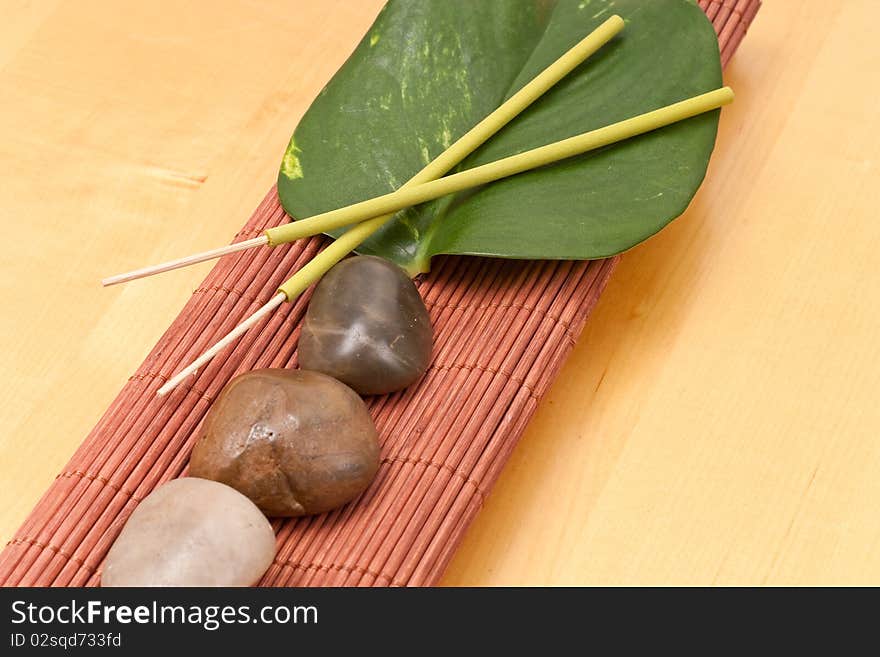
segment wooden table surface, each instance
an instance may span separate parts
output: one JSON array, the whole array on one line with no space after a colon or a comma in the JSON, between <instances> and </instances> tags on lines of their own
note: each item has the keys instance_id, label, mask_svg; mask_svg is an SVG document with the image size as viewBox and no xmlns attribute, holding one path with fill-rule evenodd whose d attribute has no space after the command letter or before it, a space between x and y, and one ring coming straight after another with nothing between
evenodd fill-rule
<instances>
[{"instance_id":1,"label":"wooden table surface","mask_svg":"<svg viewBox=\"0 0 880 657\"><path fill-rule=\"evenodd\" d=\"M739 95L725 112L709 177L690 209L668 229L626 255L565 369L552 389L445 577L445 584L880 584L880 433L880 161L876 91L880 83L880 50L875 46L880 4L874 0L768 0L725 75ZM382 0L122 2L0 0L0 221L2 225L0 440L0 539L7 540L203 277L209 264L108 290L98 286L101 276L227 242L272 184L281 155L296 121L371 22Z\"/></svg>"}]
</instances>

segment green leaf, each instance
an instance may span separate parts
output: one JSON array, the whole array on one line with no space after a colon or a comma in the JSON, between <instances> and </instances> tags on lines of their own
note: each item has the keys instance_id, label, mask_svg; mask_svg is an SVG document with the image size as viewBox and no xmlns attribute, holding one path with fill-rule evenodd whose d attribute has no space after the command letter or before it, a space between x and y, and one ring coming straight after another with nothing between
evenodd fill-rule
<instances>
[{"instance_id":1,"label":"green leaf","mask_svg":"<svg viewBox=\"0 0 880 657\"><path fill-rule=\"evenodd\" d=\"M698 6L688 0L391 0L348 60L312 104L298 126L283 159L277 186L283 207L291 216L302 218L396 190L439 153L612 14L620 14L626 22L624 31L466 160L459 171L615 122L722 86L716 33ZM517 258L594 259L622 252L657 232L686 208L703 179L714 143L719 115L715 111L613 146L403 211L359 248L360 252L384 256L413 272L427 270L431 256L443 253L484 255Z\"/></svg>"}]
</instances>

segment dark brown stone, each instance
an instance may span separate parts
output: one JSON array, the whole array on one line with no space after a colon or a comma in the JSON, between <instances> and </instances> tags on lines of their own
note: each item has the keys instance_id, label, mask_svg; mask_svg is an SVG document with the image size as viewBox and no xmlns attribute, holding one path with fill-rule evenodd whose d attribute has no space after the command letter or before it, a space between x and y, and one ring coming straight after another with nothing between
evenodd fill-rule
<instances>
[{"instance_id":1,"label":"dark brown stone","mask_svg":"<svg viewBox=\"0 0 880 657\"><path fill-rule=\"evenodd\" d=\"M264 369L247 372L230 381L209 410L190 460L190 475L224 483L244 494L269 516L298 516L324 512L342 505L359 495L371 482L378 468L379 450L376 430L364 403L356 393L338 381L321 373L301 370Z\"/></svg>"},{"instance_id":2,"label":"dark brown stone","mask_svg":"<svg viewBox=\"0 0 880 657\"><path fill-rule=\"evenodd\" d=\"M301 368L323 372L345 383L361 394L380 394L399 390L416 381L426 370L430 362L432 343L432 331L428 314L416 287L401 268L384 259L371 256L356 256L342 261L330 270L319 283L306 313L299 342L299 360Z\"/></svg>"}]
</instances>

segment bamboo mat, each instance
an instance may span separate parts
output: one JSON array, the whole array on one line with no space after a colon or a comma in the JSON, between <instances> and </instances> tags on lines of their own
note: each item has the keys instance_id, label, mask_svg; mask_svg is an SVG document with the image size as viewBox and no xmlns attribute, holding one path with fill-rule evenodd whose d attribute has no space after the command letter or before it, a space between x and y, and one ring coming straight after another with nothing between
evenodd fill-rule
<instances>
[{"instance_id":1,"label":"bamboo mat","mask_svg":"<svg viewBox=\"0 0 880 657\"><path fill-rule=\"evenodd\" d=\"M431 585L438 581L471 520L478 511L537 406L568 355L617 262L617 258L591 262L529 262L450 257L434 259L432 272L417 283L435 326L433 365L420 383L394 395L367 399L382 440L382 463L375 482L357 501L330 513L298 520L274 521L279 553L260 584L273 586L370 585ZM163 401L154 393L173 373L264 303L282 282L322 248L323 237L289 245L245 252L220 260L30 514L0 556L0 585L65 586L98 585L103 558L137 503L158 484L186 473L189 454L202 417L227 381L238 372L261 367L296 367L296 344L309 294L282 308ZM719 36L723 64L729 60L758 10L761 0L700 0ZM273 188L235 239L247 239L286 220Z\"/></svg>"}]
</instances>

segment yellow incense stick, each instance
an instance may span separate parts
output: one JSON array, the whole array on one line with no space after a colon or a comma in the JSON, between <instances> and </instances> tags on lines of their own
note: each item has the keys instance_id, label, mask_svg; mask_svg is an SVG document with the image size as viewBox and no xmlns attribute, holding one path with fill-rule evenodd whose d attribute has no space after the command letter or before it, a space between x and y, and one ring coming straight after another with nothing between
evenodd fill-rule
<instances>
[{"instance_id":1,"label":"yellow incense stick","mask_svg":"<svg viewBox=\"0 0 880 657\"><path fill-rule=\"evenodd\" d=\"M404 186L395 192L319 215L307 220L312 223L303 231L304 221L284 225L266 231L271 243L282 243L317 233L329 231L380 214L384 216L365 221L342 235L279 288L289 300L299 295L325 271L360 244L387 221L388 214L421 203L546 165L667 126L671 124L718 108L733 101L734 95L730 87L724 87L604 127L433 181L413 186Z\"/></svg>"},{"instance_id":2,"label":"yellow incense stick","mask_svg":"<svg viewBox=\"0 0 880 657\"><path fill-rule=\"evenodd\" d=\"M621 16L613 15L543 71L416 174L401 189L440 178L491 137L621 31L625 24ZM257 238L128 272L104 279L101 284L108 286L214 259L230 253L265 245L274 246L299 237L288 239L270 229ZM294 223L299 227L297 235L308 236L324 232L319 223L307 218ZM361 241L383 224L379 223ZM359 220L353 220L340 225L348 225ZM382 220L391 219L390 214Z\"/></svg>"}]
</instances>

